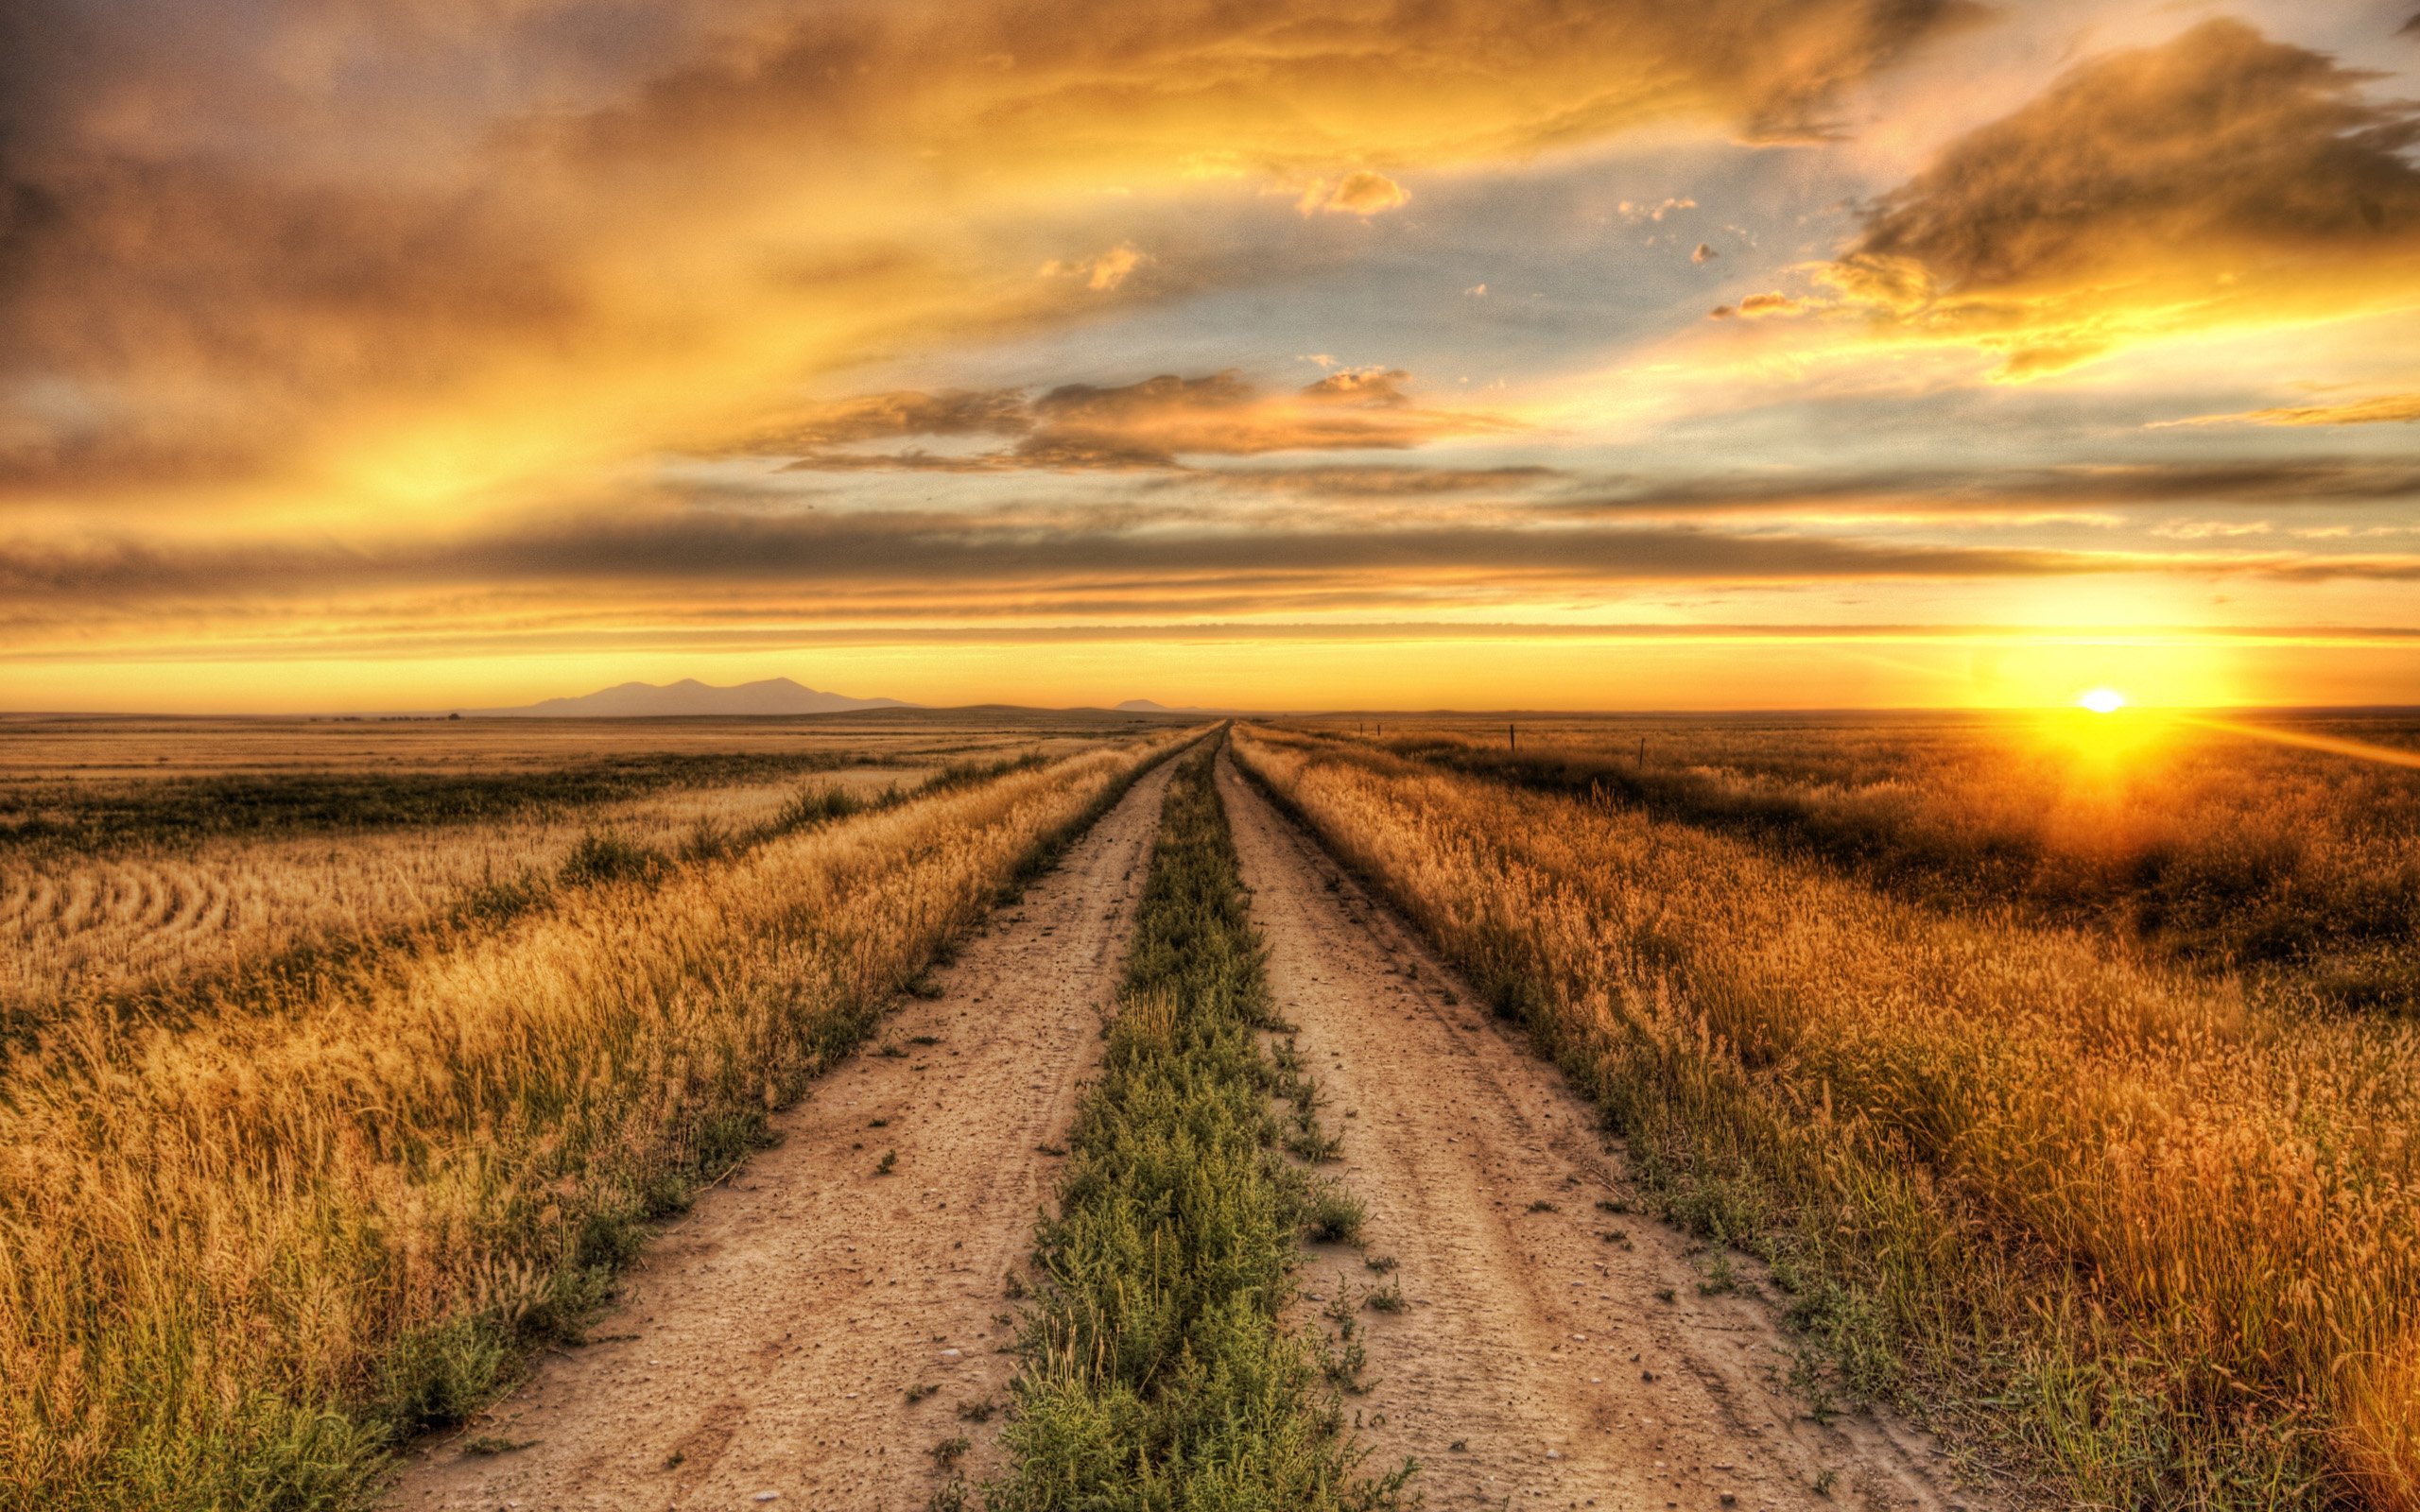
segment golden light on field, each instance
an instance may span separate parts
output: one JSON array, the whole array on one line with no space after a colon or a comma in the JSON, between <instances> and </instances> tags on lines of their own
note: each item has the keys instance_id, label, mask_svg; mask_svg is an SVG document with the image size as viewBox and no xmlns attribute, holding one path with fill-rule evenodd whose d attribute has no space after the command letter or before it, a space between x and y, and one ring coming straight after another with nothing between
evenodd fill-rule
<instances>
[{"instance_id":1,"label":"golden light on field","mask_svg":"<svg viewBox=\"0 0 2420 1512\"><path fill-rule=\"evenodd\" d=\"M2101 683L2045 709L2029 723L2034 748L2051 753L2065 772L2068 798L2096 809L2122 808L2135 803L2178 753L2181 721L2168 711L2145 706L2118 686Z\"/></svg>"},{"instance_id":2,"label":"golden light on field","mask_svg":"<svg viewBox=\"0 0 2420 1512\"><path fill-rule=\"evenodd\" d=\"M2196 727L2300 749L2325 753L2388 766L2420 770L2420 750L2305 730L2289 730L2229 719L2187 717L2184 722Z\"/></svg>"}]
</instances>

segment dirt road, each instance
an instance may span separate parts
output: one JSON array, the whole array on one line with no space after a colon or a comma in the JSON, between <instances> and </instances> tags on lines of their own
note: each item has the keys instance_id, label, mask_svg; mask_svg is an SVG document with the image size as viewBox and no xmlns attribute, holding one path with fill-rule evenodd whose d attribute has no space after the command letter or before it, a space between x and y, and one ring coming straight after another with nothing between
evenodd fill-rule
<instances>
[{"instance_id":1,"label":"dirt road","mask_svg":"<svg viewBox=\"0 0 2420 1512\"><path fill-rule=\"evenodd\" d=\"M1219 774L1256 925L1268 942L1272 993L1327 1091L1326 1126L1343 1136L1342 1175L1369 1205L1368 1254L1394 1256L1406 1310L1390 1315L1364 1309L1371 1390L1347 1401L1378 1469L1416 1455L1428 1506L1948 1508L1975 1501L1949 1486L1941 1461L1918 1436L1860 1415L1814 1423L1785 1388L1792 1354L1767 1304L1743 1295L1702 1293L1708 1271L1684 1236L1652 1221L1599 1207L1625 1202L1618 1163L1597 1134L1593 1109L1438 961L1222 759ZM1318 1300L1379 1281L1354 1251L1331 1246L1315 1258L1305 1285Z\"/></svg>"},{"instance_id":2,"label":"dirt road","mask_svg":"<svg viewBox=\"0 0 2420 1512\"><path fill-rule=\"evenodd\" d=\"M923 1509L945 1476L930 1451L962 1435L975 1445L959 1466L972 1483L992 1468L996 1430L971 1426L959 1410L1007 1400L1014 1330L1003 1278L1029 1255L1035 1213L1054 1183L1080 1077L1096 1062L1100 1017L1118 977L1172 763L1143 779L1018 904L1003 909L936 979L940 996L905 1004L872 1048L819 1083L808 1099L775 1121L783 1143L757 1157L650 1247L587 1346L553 1354L523 1390L453 1437L426 1446L392 1490L397 1508L674 1508L782 1505L835 1509Z\"/></svg>"}]
</instances>

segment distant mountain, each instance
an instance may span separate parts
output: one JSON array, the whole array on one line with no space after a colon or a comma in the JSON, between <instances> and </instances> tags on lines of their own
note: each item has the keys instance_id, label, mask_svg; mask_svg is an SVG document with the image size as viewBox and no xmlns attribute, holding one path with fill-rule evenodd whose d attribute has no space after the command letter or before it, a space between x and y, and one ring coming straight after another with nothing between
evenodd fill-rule
<instances>
[{"instance_id":1,"label":"distant mountain","mask_svg":"<svg viewBox=\"0 0 2420 1512\"><path fill-rule=\"evenodd\" d=\"M1223 715L1236 713L1239 711L1188 706L1179 707L1167 706L1149 698L1132 698L1116 704L1111 712L1183 715Z\"/></svg>"},{"instance_id":2,"label":"distant mountain","mask_svg":"<svg viewBox=\"0 0 2420 1512\"><path fill-rule=\"evenodd\" d=\"M639 717L811 714L916 706L891 698L856 698L811 689L784 677L728 687L715 687L690 679L661 686L632 681L581 696L551 698L525 707L467 711L493 717Z\"/></svg>"}]
</instances>

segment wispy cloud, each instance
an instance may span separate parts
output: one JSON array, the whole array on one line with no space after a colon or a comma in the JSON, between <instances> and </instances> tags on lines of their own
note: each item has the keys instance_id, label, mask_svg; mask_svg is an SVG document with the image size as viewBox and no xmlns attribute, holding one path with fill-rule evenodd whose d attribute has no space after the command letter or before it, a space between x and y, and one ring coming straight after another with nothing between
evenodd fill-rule
<instances>
[{"instance_id":1,"label":"wispy cloud","mask_svg":"<svg viewBox=\"0 0 2420 1512\"><path fill-rule=\"evenodd\" d=\"M2239 424L2299 427L2315 427L2420 421L2420 394L2394 394L2336 404L2275 407L2194 417L2183 420L2154 422L2152 428Z\"/></svg>"},{"instance_id":2,"label":"wispy cloud","mask_svg":"<svg viewBox=\"0 0 2420 1512\"><path fill-rule=\"evenodd\" d=\"M1780 515L1803 517L1958 518L1987 514L2069 514L2081 510L2238 504L2310 508L2420 500L2420 461L2360 457L2310 458L1818 472L1807 471L1614 480L1551 507L1610 515Z\"/></svg>"}]
</instances>

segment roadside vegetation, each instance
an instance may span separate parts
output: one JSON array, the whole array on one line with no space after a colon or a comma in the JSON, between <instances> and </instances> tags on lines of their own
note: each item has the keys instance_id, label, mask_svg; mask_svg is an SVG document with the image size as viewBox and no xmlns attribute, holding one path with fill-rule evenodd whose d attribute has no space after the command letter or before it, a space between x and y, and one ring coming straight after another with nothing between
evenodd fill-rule
<instances>
[{"instance_id":1,"label":"roadside vegetation","mask_svg":"<svg viewBox=\"0 0 2420 1512\"><path fill-rule=\"evenodd\" d=\"M1057 1215L1041 1225L1036 1263L1044 1279L1028 1316L1013 1418L1003 1435L1013 1468L984 1493L992 1512L1257 1508L1301 1512L1394 1505L1412 1469L1362 1476L1332 1382L1350 1378L1338 1342L1292 1319L1303 1238L1355 1238L1360 1208L1342 1189L1283 1154L1288 1127L1316 1137L1315 1089L1264 1040L1285 1031L1270 999L1225 816L1211 780L1215 744L1185 759L1171 783L1100 1076L1080 1104Z\"/></svg>"},{"instance_id":2,"label":"roadside vegetation","mask_svg":"<svg viewBox=\"0 0 2420 1512\"><path fill-rule=\"evenodd\" d=\"M1756 835L1661 818L1623 799L1450 771L1360 743L1246 730L1235 741L1246 769L1396 902L1505 1015L1524 1022L1628 1140L1633 1170L1670 1219L1766 1258L1807 1336L1807 1390L1895 1400L1997 1452L2074 1504L2108 1507L2420 1506L2420 1031L2405 1019L2253 1006L2227 978L2175 969L2098 932L2050 928L2025 912L1919 901Z\"/></svg>"},{"instance_id":3,"label":"roadside vegetation","mask_svg":"<svg viewBox=\"0 0 2420 1512\"><path fill-rule=\"evenodd\" d=\"M769 1114L866 1037L896 993L1005 890L1023 885L1169 747L1169 737L1049 761L969 769L857 815L821 799L751 844L673 856L599 839L538 907L441 949L395 954L373 972L295 978L277 1010L163 1021L95 1011L55 1023L0 1065L0 1508L174 1509L341 1506L366 1499L389 1449L415 1430L460 1419L504 1383L534 1343L573 1334L649 1228L763 1140Z\"/></svg>"}]
</instances>

